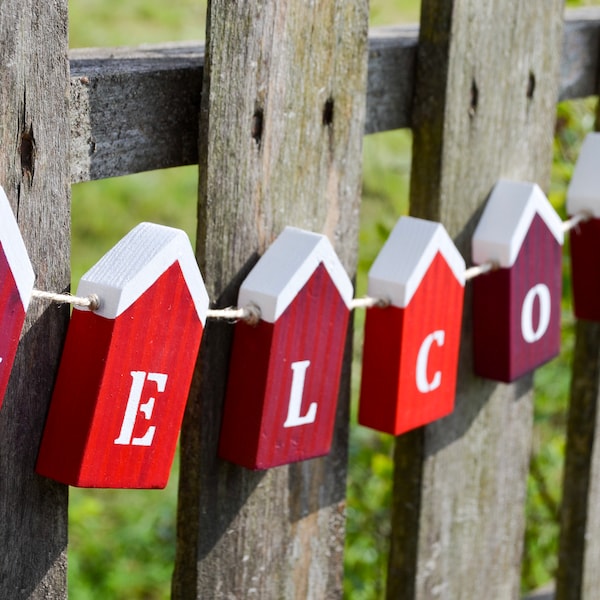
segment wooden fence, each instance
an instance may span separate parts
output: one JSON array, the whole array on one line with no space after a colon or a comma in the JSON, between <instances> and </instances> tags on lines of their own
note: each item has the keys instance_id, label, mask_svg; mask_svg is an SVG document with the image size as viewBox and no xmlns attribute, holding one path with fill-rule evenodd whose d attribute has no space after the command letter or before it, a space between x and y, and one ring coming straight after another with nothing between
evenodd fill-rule
<instances>
[{"instance_id":1,"label":"wooden fence","mask_svg":"<svg viewBox=\"0 0 600 600\"><path fill-rule=\"evenodd\" d=\"M193 163L200 166L197 254L211 298L219 307L236 303L236 289L252 263L286 224L328 234L349 274L355 270L361 178L361 147L363 134L412 126L414 145L410 200L410 214L443 222L468 262L470 237L489 192L500 176L548 185L557 100L598 94L600 10L584 10L564 16L561 0L423 0L420 28L389 28L368 32L368 0L298 2L213 0L209 4L206 48L180 44L131 50L84 50L67 53L67 0L4 0L0 14L0 181L10 198L42 289L61 291L69 289L70 183ZM177 552L173 582L173 598L340 598L344 541L350 353L348 348L333 449L329 457L255 473L215 458L232 327L211 321L207 327L182 433ZM387 593L389 598L518 598L526 487L532 432L531 376L505 386L472 375L469 297L467 293L456 411L445 420L397 438L392 526ZM34 474L34 465L69 313L36 301L30 309L0 421L0 598L66 598L68 488ZM595 598L600 590L598 505L600 492L599 451L594 445L600 362L600 329L597 324L578 322L569 425L557 598Z\"/></svg>"}]
</instances>

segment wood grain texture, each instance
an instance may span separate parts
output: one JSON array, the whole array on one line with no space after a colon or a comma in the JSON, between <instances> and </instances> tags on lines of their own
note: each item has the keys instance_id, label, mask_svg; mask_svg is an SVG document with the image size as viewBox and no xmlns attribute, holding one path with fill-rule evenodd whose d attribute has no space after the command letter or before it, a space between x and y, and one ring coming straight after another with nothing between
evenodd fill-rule
<instances>
[{"instance_id":1,"label":"wood grain texture","mask_svg":"<svg viewBox=\"0 0 600 600\"><path fill-rule=\"evenodd\" d=\"M367 98L367 109L365 130L367 134L396 129L410 127L417 51L418 31L417 26L390 26L371 30L369 34L369 56Z\"/></svg>"},{"instance_id":2,"label":"wood grain texture","mask_svg":"<svg viewBox=\"0 0 600 600\"><path fill-rule=\"evenodd\" d=\"M197 252L211 298L219 305L235 304L236 290L251 266L287 224L327 234L348 273L355 272L367 61L368 6L363 0L299 3L256 0L240 3L216 0L209 4L207 46L200 124L200 194ZM174 598L333 598L341 596L347 442L349 354L345 356L332 450L329 456L257 473L218 460L216 456L232 331L229 325L209 322L206 329L198 374L188 406L182 437L177 553L173 588Z\"/></svg>"},{"instance_id":3,"label":"wood grain texture","mask_svg":"<svg viewBox=\"0 0 600 600\"><path fill-rule=\"evenodd\" d=\"M462 2L425 0L422 9L413 122L414 141L410 203L411 214L443 223L468 263L470 239L485 200L499 177L548 184L558 83L563 4L557 0L469 0ZM519 596L526 484L531 437L532 413L530 381L527 377L512 386L496 385L473 376L472 365L470 290L466 292L455 412L450 416L398 440L395 455L396 460L392 544L388 582L388 598L514 598Z\"/></svg>"},{"instance_id":4,"label":"wood grain texture","mask_svg":"<svg viewBox=\"0 0 600 600\"><path fill-rule=\"evenodd\" d=\"M74 183L156 169L197 163L197 127L202 81L203 48L186 43L132 48L83 49L71 51L70 119L71 123L71 181Z\"/></svg>"},{"instance_id":5,"label":"wood grain texture","mask_svg":"<svg viewBox=\"0 0 600 600\"><path fill-rule=\"evenodd\" d=\"M151 170L197 163L198 130L196 126L201 96L204 47L197 44L178 43L131 48L81 49L71 51L70 117L71 121L71 179L73 183ZM369 35L369 58L365 134L411 127L418 30L415 26L373 28ZM567 11L560 71L560 100L573 99L596 94L600 38L600 7Z\"/></svg>"},{"instance_id":6,"label":"wood grain texture","mask_svg":"<svg viewBox=\"0 0 600 600\"><path fill-rule=\"evenodd\" d=\"M69 138L68 107L67 2L62 0L47 2L5 0L0 11L0 160L0 180L15 214L37 277L37 287L64 292L69 288L70 238L70 200L68 158ZM69 314L68 309L35 301L30 305L8 388L0 414L0 543L4 550L0 557L0 597L18 599L66 599L67 488L36 475L33 469Z\"/></svg>"}]
</instances>

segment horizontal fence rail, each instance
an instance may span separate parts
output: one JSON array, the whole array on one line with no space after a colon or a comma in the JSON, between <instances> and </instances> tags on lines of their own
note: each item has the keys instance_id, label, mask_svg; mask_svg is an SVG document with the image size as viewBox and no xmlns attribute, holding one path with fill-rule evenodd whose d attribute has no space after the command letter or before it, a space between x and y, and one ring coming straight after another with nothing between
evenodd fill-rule
<instances>
[{"instance_id":1,"label":"horizontal fence rail","mask_svg":"<svg viewBox=\"0 0 600 600\"><path fill-rule=\"evenodd\" d=\"M131 48L109 48L72 50L70 56L71 71L70 108L71 134L71 181L75 183L165 168L195 164L198 160L198 120L205 47L190 42ZM370 31L365 134L410 127L418 37L418 27L380 27ZM597 94L598 89L598 63L600 44L600 7L567 11L561 60L559 100L577 99Z\"/></svg>"}]
</instances>

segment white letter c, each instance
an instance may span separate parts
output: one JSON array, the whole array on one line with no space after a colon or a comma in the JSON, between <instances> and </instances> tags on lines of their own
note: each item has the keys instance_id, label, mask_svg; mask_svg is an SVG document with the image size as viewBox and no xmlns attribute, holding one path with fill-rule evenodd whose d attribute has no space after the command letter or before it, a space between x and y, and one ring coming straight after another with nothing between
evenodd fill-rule
<instances>
[{"instance_id":1,"label":"white letter c","mask_svg":"<svg viewBox=\"0 0 600 600\"><path fill-rule=\"evenodd\" d=\"M416 373L416 382L419 392L424 393L430 392L438 388L441 384L442 375L440 371L436 371L431 382L427 378L427 369L430 350L434 340L439 348L445 344L445 332L442 330L437 330L427 336L420 347L417 358Z\"/></svg>"}]
</instances>

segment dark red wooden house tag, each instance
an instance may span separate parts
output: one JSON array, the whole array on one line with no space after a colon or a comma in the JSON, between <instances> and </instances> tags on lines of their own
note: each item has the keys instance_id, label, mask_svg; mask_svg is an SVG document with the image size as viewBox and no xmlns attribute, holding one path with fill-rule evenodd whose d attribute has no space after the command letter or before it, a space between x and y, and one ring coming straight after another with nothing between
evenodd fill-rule
<instances>
[{"instance_id":1,"label":"dark red wooden house tag","mask_svg":"<svg viewBox=\"0 0 600 600\"><path fill-rule=\"evenodd\" d=\"M358 420L360 424L385 432L397 435L451 413L454 405L463 304L465 262L441 224L405 216L398 222L369 272L369 296L388 300L390 305L384 308L374 307L367 310L363 351L363 366Z\"/></svg>"},{"instance_id":2,"label":"dark red wooden house tag","mask_svg":"<svg viewBox=\"0 0 600 600\"><path fill-rule=\"evenodd\" d=\"M85 487L130 488L163 488L167 482L208 307L208 297L187 236L183 231L144 222L134 229L81 279L77 294L81 296L97 294L101 302L99 310L74 309L38 458L37 472L67 484Z\"/></svg>"},{"instance_id":3,"label":"dark red wooden house tag","mask_svg":"<svg viewBox=\"0 0 600 600\"><path fill-rule=\"evenodd\" d=\"M238 301L240 307L256 304L262 315L257 326L242 322L236 323L219 450L221 457L250 469L263 469L327 454L330 449L334 426L340 379L353 287L326 236L287 227L258 262L241 286Z\"/></svg>"},{"instance_id":4,"label":"dark red wooden house tag","mask_svg":"<svg viewBox=\"0 0 600 600\"><path fill-rule=\"evenodd\" d=\"M31 295L35 278L31 264L15 218L4 191L0 186L0 406L1 406L12 368Z\"/></svg>"},{"instance_id":5,"label":"dark red wooden house tag","mask_svg":"<svg viewBox=\"0 0 600 600\"><path fill-rule=\"evenodd\" d=\"M509 382L533 370L558 354L560 343L560 307L562 283L562 253L563 233L562 222L540 188L534 183L500 181L493 190L472 240L473 261L476 265L494 261L499 268L476 278L473 285L473 317L474 369L477 374L490 379Z\"/></svg>"},{"instance_id":6,"label":"dark red wooden house tag","mask_svg":"<svg viewBox=\"0 0 600 600\"><path fill-rule=\"evenodd\" d=\"M572 286L574 314L577 318L595 321L600 321L600 133L589 133L584 142L567 192L567 212L572 216L586 212L591 218L572 229L570 233L570 247L572 274Z\"/></svg>"}]
</instances>

